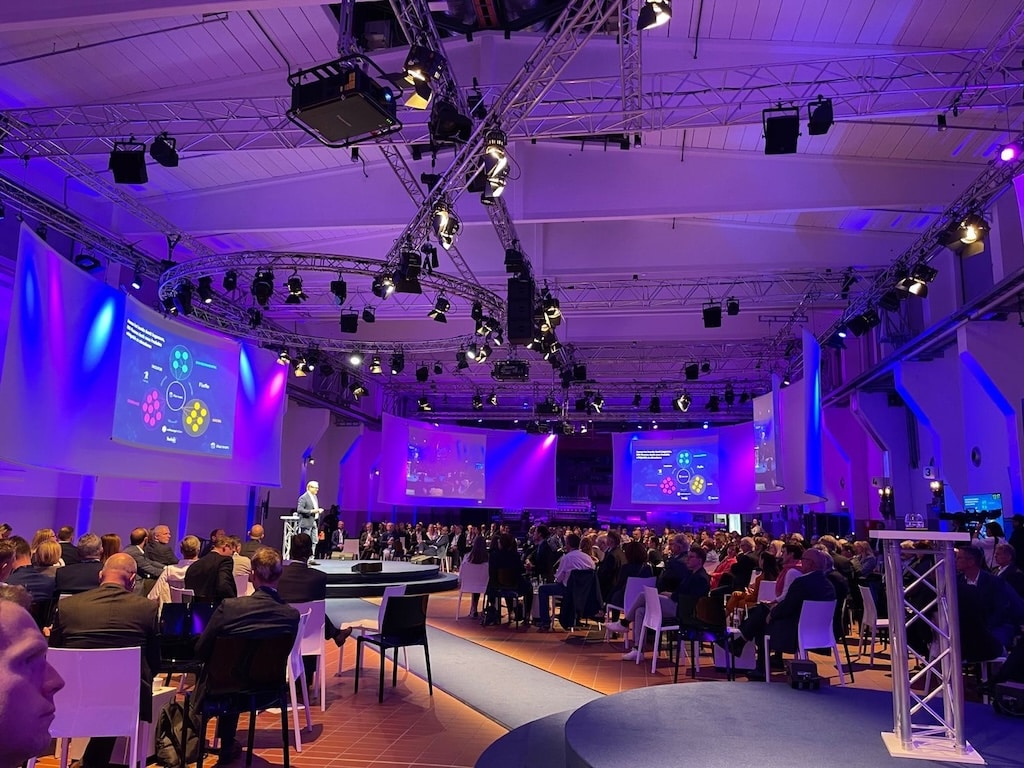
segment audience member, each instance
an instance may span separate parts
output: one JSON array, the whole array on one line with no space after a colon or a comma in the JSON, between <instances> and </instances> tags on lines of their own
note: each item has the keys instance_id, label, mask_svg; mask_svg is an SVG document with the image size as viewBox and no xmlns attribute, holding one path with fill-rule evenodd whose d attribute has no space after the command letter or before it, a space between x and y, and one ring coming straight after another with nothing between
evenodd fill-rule
<instances>
[{"instance_id":1,"label":"audience member","mask_svg":"<svg viewBox=\"0 0 1024 768\"><path fill-rule=\"evenodd\" d=\"M184 579L185 587L193 590L195 600L201 602L219 602L224 599L238 596L233 575L234 562L232 557L233 549L230 538L222 533L216 535L213 541L213 547L210 552L201 557L186 570Z\"/></svg>"},{"instance_id":2,"label":"audience member","mask_svg":"<svg viewBox=\"0 0 1024 768\"><path fill-rule=\"evenodd\" d=\"M542 524L536 527L533 533L533 540L534 548L525 565L532 575L542 584L550 583L554 578L556 561L558 560L558 552L552 548L549 538L551 534L549 528Z\"/></svg>"},{"instance_id":3,"label":"audience member","mask_svg":"<svg viewBox=\"0 0 1024 768\"><path fill-rule=\"evenodd\" d=\"M6 539L10 535L12 531L12 527L7 523L0 523L0 540Z\"/></svg>"},{"instance_id":4,"label":"audience member","mask_svg":"<svg viewBox=\"0 0 1024 768\"><path fill-rule=\"evenodd\" d=\"M41 528L36 531L30 544L30 554L34 554L40 544L45 541L56 541L56 534L52 528Z\"/></svg>"},{"instance_id":5,"label":"audience member","mask_svg":"<svg viewBox=\"0 0 1024 768\"><path fill-rule=\"evenodd\" d=\"M122 552L122 545L120 536L115 533L102 534L100 538L102 545L101 562L105 562L111 555Z\"/></svg>"},{"instance_id":6,"label":"audience member","mask_svg":"<svg viewBox=\"0 0 1024 768\"><path fill-rule=\"evenodd\" d=\"M526 617L530 616L533 598L533 590L532 585L526 575L524 565L518 551L514 537L509 532L496 535L497 543L495 547L493 540L489 558L489 579L487 591L487 604L496 608L498 592L503 590L514 591L523 598Z\"/></svg>"},{"instance_id":7,"label":"audience member","mask_svg":"<svg viewBox=\"0 0 1024 768\"><path fill-rule=\"evenodd\" d=\"M980 661L998 657L1008 649L1024 621L1024 601L1013 589L1008 582L984 570L984 552L977 546L961 546L956 549L956 567L959 574L957 592L959 613L962 656L965 661Z\"/></svg>"},{"instance_id":8,"label":"audience member","mask_svg":"<svg viewBox=\"0 0 1024 768\"><path fill-rule=\"evenodd\" d=\"M14 768L43 753L50 744L49 728L54 716L54 696L65 684L46 658L46 641L30 615L23 607L0 596L0 681L0 721L3 725L3 736L0 740L0 768Z\"/></svg>"},{"instance_id":9,"label":"audience member","mask_svg":"<svg viewBox=\"0 0 1024 768\"><path fill-rule=\"evenodd\" d=\"M79 562L77 547L73 544L74 530L71 526L62 526L57 533L57 540L61 547L62 553L61 558L65 566L74 564Z\"/></svg>"},{"instance_id":10,"label":"audience member","mask_svg":"<svg viewBox=\"0 0 1024 768\"><path fill-rule=\"evenodd\" d=\"M192 535L188 535L179 544L181 559L173 565L166 565L148 595L149 600L157 600L161 605L171 601L170 587L174 586L179 588L184 587L184 580L186 571L197 559L199 550L201 545L199 539Z\"/></svg>"},{"instance_id":11,"label":"audience member","mask_svg":"<svg viewBox=\"0 0 1024 768\"><path fill-rule=\"evenodd\" d=\"M615 605L621 605L624 601L627 582L630 577L649 578L655 576L647 558L647 547L639 540L635 539L625 543L622 547L626 562L619 570L617 580L610 595L606 598L606 602ZM619 616L619 610L612 609L611 620L617 620Z\"/></svg>"},{"instance_id":12,"label":"audience member","mask_svg":"<svg viewBox=\"0 0 1024 768\"><path fill-rule=\"evenodd\" d=\"M158 579L164 567L163 563L151 561L146 554L149 538L148 531L144 528L139 527L132 530L130 534L130 544L125 550L136 562L138 578L154 580Z\"/></svg>"},{"instance_id":13,"label":"audience member","mask_svg":"<svg viewBox=\"0 0 1024 768\"><path fill-rule=\"evenodd\" d=\"M621 547L621 536L617 531L611 530L605 534L604 554L597 568L598 579L601 595L610 595L614 590L618 577L619 571L626 562L625 555Z\"/></svg>"},{"instance_id":14,"label":"audience member","mask_svg":"<svg viewBox=\"0 0 1024 768\"><path fill-rule=\"evenodd\" d=\"M157 605L134 593L137 571L136 562L129 553L116 553L107 558L100 573L100 585L94 589L61 600L56 611L49 644L54 647L83 649L116 648L137 646L141 647L141 665L140 718L152 723L152 680L161 658L158 642ZM104 768L110 764L115 737L91 738L81 759L81 768Z\"/></svg>"},{"instance_id":15,"label":"audience member","mask_svg":"<svg viewBox=\"0 0 1024 768\"><path fill-rule=\"evenodd\" d=\"M1018 595L1024 598L1024 571L1017 567L1015 563L1016 556L1013 546L1007 543L1002 543L996 546L994 554L995 566L992 573L1007 581Z\"/></svg>"},{"instance_id":16,"label":"audience member","mask_svg":"<svg viewBox=\"0 0 1024 768\"><path fill-rule=\"evenodd\" d=\"M226 534L223 528L216 528L212 530L208 539L201 539L200 559L204 557L214 549L214 542L218 536L225 536Z\"/></svg>"},{"instance_id":17,"label":"audience member","mask_svg":"<svg viewBox=\"0 0 1024 768\"><path fill-rule=\"evenodd\" d=\"M477 536L473 538L469 553L464 557L459 569L459 582L461 588L463 575L463 570L462 566L468 563L479 565L488 563L489 560L486 540L481 536ZM476 619L479 615L478 611L479 605L480 593L471 593L472 600L469 618Z\"/></svg>"},{"instance_id":18,"label":"audience member","mask_svg":"<svg viewBox=\"0 0 1024 768\"><path fill-rule=\"evenodd\" d=\"M234 578L243 576L247 578L251 572L251 558L241 554L242 543L239 537L232 535L227 538L229 538L232 550L232 570Z\"/></svg>"},{"instance_id":19,"label":"audience member","mask_svg":"<svg viewBox=\"0 0 1024 768\"><path fill-rule=\"evenodd\" d=\"M32 597L24 587L19 585L12 585L5 583L0 583L0 601L5 601L17 604L26 610L30 610L32 605Z\"/></svg>"},{"instance_id":20,"label":"audience member","mask_svg":"<svg viewBox=\"0 0 1024 768\"><path fill-rule=\"evenodd\" d=\"M542 584L538 590L539 608L538 629L545 632L550 630L551 623L550 612L550 599L555 596L566 597L570 573L575 570L594 570L595 563L592 557L579 549L580 543L580 538L577 534L571 533L566 535L564 545L566 550L558 562L553 582Z\"/></svg>"},{"instance_id":21,"label":"audience member","mask_svg":"<svg viewBox=\"0 0 1024 768\"><path fill-rule=\"evenodd\" d=\"M262 547L253 554L251 579L256 591L250 596L226 599L218 606L196 644L196 658L205 662L209 660L217 638L224 636L267 635L274 632L289 633L293 639L297 631L299 619L298 611L284 603L278 593L277 588L282 572L282 563L279 553L268 547ZM236 739L238 713L219 714L216 733L221 742L218 765L227 765L237 760L242 750ZM207 688L205 677L201 675L196 687L195 706L201 706Z\"/></svg>"},{"instance_id":22,"label":"audience member","mask_svg":"<svg viewBox=\"0 0 1024 768\"><path fill-rule=\"evenodd\" d=\"M673 592L681 581L689 576L690 572L687 562L687 555L691 546L683 534L674 534L669 540L669 557L665 559L657 583L658 592Z\"/></svg>"},{"instance_id":23,"label":"audience member","mask_svg":"<svg viewBox=\"0 0 1024 768\"><path fill-rule=\"evenodd\" d=\"M334 530L330 533L330 546L328 554L328 559L335 552L344 553L346 538L345 521L339 519Z\"/></svg>"},{"instance_id":24,"label":"audience member","mask_svg":"<svg viewBox=\"0 0 1024 768\"><path fill-rule=\"evenodd\" d=\"M85 533L78 540L77 548L78 562L64 566L57 571L55 578L55 589L58 594L72 594L87 591L93 589L99 585L99 575L102 567L101 558L103 551L103 544L99 536L91 533Z\"/></svg>"},{"instance_id":25,"label":"audience member","mask_svg":"<svg viewBox=\"0 0 1024 768\"><path fill-rule=\"evenodd\" d=\"M42 574L32 565L30 544L21 536L13 536L8 539L14 544L14 558L10 572L6 579L7 584L23 586L30 594L34 602L43 602L53 598L55 586L54 579Z\"/></svg>"},{"instance_id":26,"label":"audience member","mask_svg":"<svg viewBox=\"0 0 1024 768\"><path fill-rule=\"evenodd\" d=\"M265 531L263 526L259 524L254 524L249 532L249 540L242 545L241 552L242 555L251 559L253 555L261 546L264 546L263 542L265 535Z\"/></svg>"},{"instance_id":27,"label":"audience member","mask_svg":"<svg viewBox=\"0 0 1024 768\"><path fill-rule=\"evenodd\" d=\"M178 561L170 545L171 537L171 532L168 526L163 524L158 524L153 529L144 546L144 555L152 562L164 566L175 565Z\"/></svg>"},{"instance_id":28,"label":"audience member","mask_svg":"<svg viewBox=\"0 0 1024 768\"><path fill-rule=\"evenodd\" d=\"M13 568L13 564L15 559L15 548L13 543L8 539L0 539L0 583L5 583Z\"/></svg>"},{"instance_id":29,"label":"audience member","mask_svg":"<svg viewBox=\"0 0 1024 768\"><path fill-rule=\"evenodd\" d=\"M33 554L32 559L32 564L38 572L51 579L55 579L56 573L61 566L61 560L62 550L60 545L56 540L42 542Z\"/></svg>"}]
</instances>

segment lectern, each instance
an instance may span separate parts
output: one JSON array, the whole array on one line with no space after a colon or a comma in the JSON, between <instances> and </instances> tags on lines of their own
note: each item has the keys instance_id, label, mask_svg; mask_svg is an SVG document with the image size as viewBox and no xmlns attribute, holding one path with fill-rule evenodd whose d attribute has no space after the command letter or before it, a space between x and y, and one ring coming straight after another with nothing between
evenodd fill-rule
<instances>
[{"instance_id":1,"label":"lectern","mask_svg":"<svg viewBox=\"0 0 1024 768\"><path fill-rule=\"evenodd\" d=\"M282 557L284 561L290 559L290 544L292 537L296 535L300 532L298 527L299 517L296 513L291 515L284 515L279 518L284 522L283 534Z\"/></svg>"}]
</instances>

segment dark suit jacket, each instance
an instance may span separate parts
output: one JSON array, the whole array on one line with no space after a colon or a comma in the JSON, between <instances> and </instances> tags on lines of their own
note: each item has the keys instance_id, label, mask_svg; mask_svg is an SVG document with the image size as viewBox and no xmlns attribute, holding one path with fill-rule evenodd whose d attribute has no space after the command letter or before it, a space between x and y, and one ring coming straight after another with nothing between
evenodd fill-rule
<instances>
[{"instance_id":1,"label":"dark suit jacket","mask_svg":"<svg viewBox=\"0 0 1024 768\"><path fill-rule=\"evenodd\" d=\"M152 540L148 540L145 547L145 555L150 561L164 565L176 565L178 561L171 546Z\"/></svg>"},{"instance_id":2,"label":"dark suit jacket","mask_svg":"<svg viewBox=\"0 0 1024 768\"><path fill-rule=\"evenodd\" d=\"M69 542L60 542L62 552L62 556L65 566L79 563L80 559L77 548L75 545Z\"/></svg>"},{"instance_id":3,"label":"dark suit jacket","mask_svg":"<svg viewBox=\"0 0 1024 768\"><path fill-rule=\"evenodd\" d=\"M798 650L797 627L802 606L805 601L823 601L836 599L835 587L825 574L819 571L815 571L798 578L792 583L784 599L772 609L767 631L771 636L771 649L793 654Z\"/></svg>"},{"instance_id":4,"label":"dark suit jacket","mask_svg":"<svg viewBox=\"0 0 1024 768\"><path fill-rule=\"evenodd\" d=\"M315 517L314 510L321 507L318 497L315 503L313 496L307 491L298 498L296 511L300 518L304 518L311 519Z\"/></svg>"},{"instance_id":5,"label":"dark suit jacket","mask_svg":"<svg viewBox=\"0 0 1024 768\"><path fill-rule=\"evenodd\" d=\"M152 680L160 661L157 615L158 603L126 591L120 586L107 584L60 601L55 615L49 643L53 647L84 649L111 648L141 646L141 678L140 713L144 720L152 721Z\"/></svg>"},{"instance_id":6,"label":"dark suit jacket","mask_svg":"<svg viewBox=\"0 0 1024 768\"><path fill-rule=\"evenodd\" d=\"M673 599L679 604L683 598L699 598L707 596L710 591L710 576L705 569L701 568L694 571L688 571L686 576L678 583L673 593Z\"/></svg>"},{"instance_id":7,"label":"dark suit jacket","mask_svg":"<svg viewBox=\"0 0 1024 768\"><path fill-rule=\"evenodd\" d=\"M732 576L732 590L741 590L750 585L752 573L758 566L757 556L752 552L739 554L735 563L730 569L730 573Z\"/></svg>"},{"instance_id":8,"label":"dark suit jacket","mask_svg":"<svg viewBox=\"0 0 1024 768\"><path fill-rule=\"evenodd\" d=\"M62 567L57 570L55 578L55 593L79 593L94 589L99 585L99 574L102 567L100 561L85 561Z\"/></svg>"},{"instance_id":9,"label":"dark suit jacket","mask_svg":"<svg viewBox=\"0 0 1024 768\"><path fill-rule=\"evenodd\" d=\"M138 578L158 579L162 571L164 566L160 563L155 562L149 559L141 548L137 545L130 545L123 550L128 554L136 561ZM174 564L178 561L174 559Z\"/></svg>"},{"instance_id":10,"label":"dark suit jacket","mask_svg":"<svg viewBox=\"0 0 1024 768\"><path fill-rule=\"evenodd\" d=\"M1014 564L1010 564L1003 572L999 574L999 577L1007 581L1018 595L1024 598L1024 572Z\"/></svg>"},{"instance_id":11,"label":"dark suit jacket","mask_svg":"<svg viewBox=\"0 0 1024 768\"><path fill-rule=\"evenodd\" d=\"M284 603L275 591L264 587L256 590L252 596L226 599L218 606L196 644L195 649L196 657L204 662L210 657L216 637L221 636L258 634L290 631L294 638L298 625L299 615L296 609Z\"/></svg>"},{"instance_id":12,"label":"dark suit jacket","mask_svg":"<svg viewBox=\"0 0 1024 768\"><path fill-rule=\"evenodd\" d=\"M309 567L304 563L293 561L284 566L281 578L278 583L278 596L286 603L305 602L326 599L327 575L321 571Z\"/></svg>"},{"instance_id":13,"label":"dark suit jacket","mask_svg":"<svg viewBox=\"0 0 1024 768\"><path fill-rule=\"evenodd\" d=\"M233 558L213 551L195 561L187 570L184 579L184 585L186 589L192 589L195 594L195 600L199 602L218 602L226 598L232 598L237 596L236 587L233 576Z\"/></svg>"},{"instance_id":14,"label":"dark suit jacket","mask_svg":"<svg viewBox=\"0 0 1024 768\"><path fill-rule=\"evenodd\" d=\"M20 585L28 591L32 598L33 602L46 601L51 600L55 593L55 579L40 572L33 565L28 565L17 568L8 576L7 583L13 585Z\"/></svg>"},{"instance_id":15,"label":"dark suit jacket","mask_svg":"<svg viewBox=\"0 0 1024 768\"><path fill-rule=\"evenodd\" d=\"M257 550L264 546L268 546L262 541L250 540L243 543L242 545L240 554L251 559Z\"/></svg>"},{"instance_id":16,"label":"dark suit jacket","mask_svg":"<svg viewBox=\"0 0 1024 768\"><path fill-rule=\"evenodd\" d=\"M679 584L690 575L690 570L686 563L686 555L678 557L672 557L665 561L662 569L658 578L657 587L660 592L674 592Z\"/></svg>"}]
</instances>

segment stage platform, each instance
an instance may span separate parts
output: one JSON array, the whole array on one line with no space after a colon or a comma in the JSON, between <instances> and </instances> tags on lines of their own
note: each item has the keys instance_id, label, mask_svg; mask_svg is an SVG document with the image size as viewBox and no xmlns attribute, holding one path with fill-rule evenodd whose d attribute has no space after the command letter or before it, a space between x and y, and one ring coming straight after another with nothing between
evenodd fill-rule
<instances>
[{"instance_id":1,"label":"stage platform","mask_svg":"<svg viewBox=\"0 0 1024 768\"><path fill-rule=\"evenodd\" d=\"M407 594L421 594L447 591L458 587L457 574L441 573L439 565L416 565L403 561L386 561L332 560L320 559L315 568L327 574L327 598L357 598L382 596L386 587L405 583ZM355 566L367 563L381 564L382 571L373 573L359 573L352 571Z\"/></svg>"},{"instance_id":2,"label":"stage platform","mask_svg":"<svg viewBox=\"0 0 1024 768\"><path fill-rule=\"evenodd\" d=\"M615 768L646 765L697 766L701 768L734 768L766 762L781 762L828 768L863 766L873 768L950 768L957 763L891 758L879 734L892 730L892 695L888 692L834 686L815 691L795 690L785 683L706 682L648 687L601 698L572 712L545 718L517 728L491 745L476 762L476 768L524 768L541 765L550 768ZM1019 720L995 714L991 707L969 702L965 708L966 738L991 766L1019 766Z\"/></svg>"}]
</instances>

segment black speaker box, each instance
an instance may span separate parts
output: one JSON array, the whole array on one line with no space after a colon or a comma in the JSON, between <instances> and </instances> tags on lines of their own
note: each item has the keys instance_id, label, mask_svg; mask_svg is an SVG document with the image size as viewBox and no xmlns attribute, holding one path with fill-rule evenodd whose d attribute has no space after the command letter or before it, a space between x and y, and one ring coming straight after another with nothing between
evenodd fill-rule
<instances>
[{"instance_id":1,"label":"black speaker box","mask_svg":"<svg viewBox=\"0 0 1024 768\"><path fill-rule=\"evenodd\" d=\"M797 152L797 146L800 129L799 113L792 113L764 118L765 142L765 147L764 151L766 155L787 154L793 154Z\"/></svg>"},{"instance_id":2,"label":"black speaker box","mask_svg":"<svg viewBox=\"0 0 1024 768\"><path fill-rule=\"evenodd\" d=\"M507 282L508 289L507 302L507 337L510 344L526 344L532 341L534 332L535 296L535 284L531 278L509 278Z\"/></svg>"},{"instance_id":3,"label":"black speaker box","mask_svg":"<svg viewBox=\"0 0 1024 768\"><path fill-rule=\"evenodd\" d=\"M292 88L290 114L329 142L334 143L390 132L397 125L396 106L391 89L380 85L360 69L354 68L343 73L298 84Z\"/></svg>"},{"instance_id":4,"label":"black speaker box","mask_svg":"<svg viewBox=\"0 0 1024 768\"><path fill-rule=\"evenodd\" d=\"M382 562L378 561L361 561L352 566L352 572L361 574L372 573L378 573L382 571Z\"/></svg>"}]
</instances>

